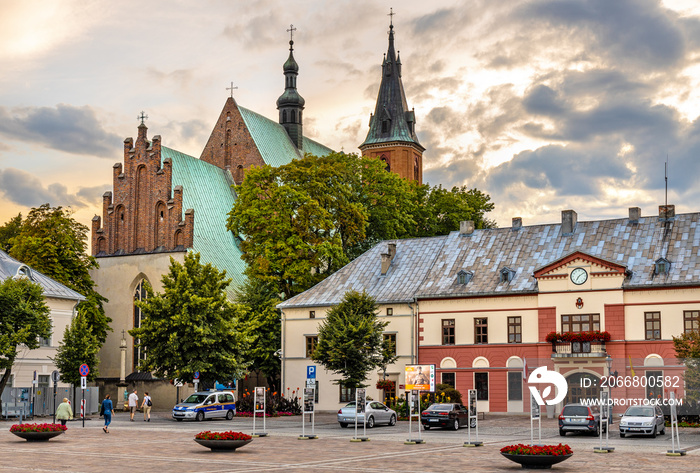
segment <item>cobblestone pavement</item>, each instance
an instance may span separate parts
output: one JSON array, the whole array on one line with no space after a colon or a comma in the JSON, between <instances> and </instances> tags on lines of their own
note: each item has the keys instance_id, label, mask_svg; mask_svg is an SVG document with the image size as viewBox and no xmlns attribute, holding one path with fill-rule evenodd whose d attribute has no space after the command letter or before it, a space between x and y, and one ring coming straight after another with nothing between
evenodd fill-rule
<instances>
[{"instance_id":1,"label":"cobblestone pavement","mask_svg":"<svg viewBox=\"0 0 700 473\"><path fill-rule=\"evenodd\" d=\"M168 413L160 413L149 424L139 420L129 423L127 415L117 415L110 434L103 433L99 419L87 420L83 429L80 422L71 422L66 433L48 442L32 443L20 439L9 432L10 422L0 422L0 472L40 471L47 472L121 472L125 471L150 472L297 472L376 471L409 473L475 471L483 472L522 471L519 465L510 462L499 454L499 449L508 443L529 442L529 418L494 419L484 422L484 446L477 448L462 447L468 432L424 432L425 445L404 445L408 427L402 422L395 428L382 427L368 431L371 440L367 442L349 442L354 433L353 429L340 429L333 424L334 416L329 414L317 416L319 439L301 441L296 438L301 432L301 418L272 419L267 422L268 437L254 439L252 443L234 452L211 452L192 441L194 433L204 430L238 430L251 433L252 419L198 423L175 423L167 418ZM649 442L621 442L611 437L611 443L617 448L613 454L594 454L591 447L597 445L596 438L550 436L552 428L549 424L542 441L549 444L564 441L573 447L574 454L570 459L554 467L554 471L566 472L589 471L616 471L657 472L672 468L678 471L699 471L700 446L683 445L692 448L685 457L669 457L665 455L666 441L660 438ZM700 440L700 433L692 432L686 439ZM519 433L514 440L513 430ZM522 438L526 430L528 439Z\"/></svg>"}]
</instances>

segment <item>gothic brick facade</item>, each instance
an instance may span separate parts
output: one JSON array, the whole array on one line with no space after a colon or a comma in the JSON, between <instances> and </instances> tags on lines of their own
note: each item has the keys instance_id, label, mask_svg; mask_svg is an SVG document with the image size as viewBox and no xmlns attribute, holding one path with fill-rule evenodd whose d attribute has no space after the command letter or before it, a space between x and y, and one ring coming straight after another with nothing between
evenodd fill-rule
<instances>
[{"instance_id":1,"label":"gothic brick facade","mask_svg":"<svg viewBox=\"0 0 700 473\"><path fill-rule=\"evenodd\" d=\"M418 182L420 185L423 181L422 151L418 148L402 143L391 143L384 145L376 145L362 149L362 155L370 157L380 159L385 162L386 169L401 176L402 178Z\"/></svg>"},{"instance_id":2,"label":"gothic brick facade","mask_svg":"<svg viewBox=\"0 0 700 473\"><path fill-rule=\"evenodd\" d=\"M103 217L95 216L92 221L92 254L99 256L147 253L159 251L177 251L192 247L193 243L194 211L190 209L186 211L183 221L182 194L183 190L180 185L172 189L172 167L169 159L164 160L161 167L161 139L157 134L150 142L147 138L147 127L142 123L138 128L138 136L135 143L132 137L124 140L124 163L116 163L113 168L113 184L114 194L107 192L103 195Z\"/></svg>"},{"instance_id":3,"label":"gothic brick facade","mask_svg":"<svg viewBox=\"0 0 700 473\"><path fill-rule=\"evenodd\" d=\"M234 98L228 98L202 153L200 159L223 169L228 169L231 173L237 186L242 183L246 169L252 166L263 166L265 163L247 127Z\"/></svg>"}]
</instances>

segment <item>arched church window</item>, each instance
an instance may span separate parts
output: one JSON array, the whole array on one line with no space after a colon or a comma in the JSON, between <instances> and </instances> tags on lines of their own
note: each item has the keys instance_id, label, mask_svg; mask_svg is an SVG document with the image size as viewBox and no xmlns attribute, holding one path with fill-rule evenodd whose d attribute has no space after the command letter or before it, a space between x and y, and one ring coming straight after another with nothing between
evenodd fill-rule
<instances>
[{"instance_id":1,"label":"arched church window","mask_svg":"<svg viewBox=\"0 0 700 473\"><path fill-rule=\"evenodd\" d=\"M291 121L292 123L296 123L296 112L295 110L291 110Z\"/></svg>"},{"instance_id":2,"label":"arched church window","mask_svg":"<svg viewBox=\"0 0 700 473\"><path fill-rule=\"evenodd\" d=\"M287 121L287 112L288 111L284 110L282 112L282 123L286 123Z\"/></svg>"},{"instance_id":3,"label":"arched church window","mask_svg":"<svg viewBox=\"0 0 700 473\"><path fill-rule=\"evenodd\" d=\"M243 181L244 175L244 170L242 165L238 165L236 169L236 171L234 181L238 184L239 184Z\"/></svg>"},{"instance_id":4,"label":"arched church window","mask_svg":"<svg viewBox=\"0 0 700 473\"><path fill-rule=\"evenodd\" d=\"M141 309L137 307L136 302L147 300L147 294L145 288L145 279L142 279L137 285L134 292L133 319L133 328L137 328L141 327L142 319L143 315ZM144 348L138 346L141 340L137 338L133 338L133 348L132 367L133 371L138 371L138 366L139 362L146 359L146 352Z\"/></svg>"},{"instance_id":5,"label":"arched church window","mask_svg":"<svg viewBox=\"0 0 700 473\"><path fill-rule=\"evenodd\" d=\"M380 158L385 164L385 170L389 172L390 170L391 172L391 167L388 158L384 155L383 154Z\"/></svg>"},{"instance_id":6,"label":"arched church window","mask_svg":"<svg viewBox=\"0 0 700 473\"><path fill-rule=\"evenodd\" d=\"M414 180L418 181L419 179L419 161L417 156L415 157L414 158Z\"/></svg>"}]
</instances>

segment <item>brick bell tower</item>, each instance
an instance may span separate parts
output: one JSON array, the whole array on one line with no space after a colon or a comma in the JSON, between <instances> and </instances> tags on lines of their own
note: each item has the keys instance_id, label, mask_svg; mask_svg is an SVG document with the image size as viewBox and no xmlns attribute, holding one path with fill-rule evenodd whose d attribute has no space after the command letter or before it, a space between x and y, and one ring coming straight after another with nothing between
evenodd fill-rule
<instances>
[{"instance_id":1,"label":"brick bell tower","mask_svg":"<svg viewBox=\"0 0 700 473\"><path fill-rule=\"evenodd\" d=\"M422 184L422 155L425 148L419 143L415 129L415 114L413 109L409 111L401 77L401 66L400 55L396 54L394 44L393 15L389 33L389 46L382 65L382 77L374 113L370 116L369 131L365 140L359 147L363 156L375 157L384 161L387 169L406 179Z\"/></svg>"}]
</instances>

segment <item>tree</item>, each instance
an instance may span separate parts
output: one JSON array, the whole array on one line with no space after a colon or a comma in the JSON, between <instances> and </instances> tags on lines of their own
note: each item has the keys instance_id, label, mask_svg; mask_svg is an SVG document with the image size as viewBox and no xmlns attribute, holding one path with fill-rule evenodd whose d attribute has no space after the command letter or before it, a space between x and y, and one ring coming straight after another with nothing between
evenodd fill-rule
<instances>
[{"instance_id":1,"label":"tree","mask_svg":"<svg viewBox=\"0 0 700 473\"><path fill-rule=\"evenodd\" d=\"M277 288L271 283L258 280L247 280L245 284L235 291L235 301L241 308L240 322L249 338L250 346L246 353L246 359L250 364L251 368L258 370L266 377L268 386L279 386L280 362L279 351L281 347L281 325L280 312L275 306L281 302Z\"/></svg>"},{"instance_id":2,"label":"tree","mask_svg":"<svg viewBox=\"0 0 700 473\"><path fill-rule=\"evenodd\" d=\"M697 402L700 401L700 332L696 330L690 332L684 333L677 337L673 336L673 342L677 357L686 367L684 375L686 399Z\"/></svg>"},{"instance_id":3,"label":"tree","mask_svg":"<svg viewBox=\"0 0 700 473\"><path fill-rule=\"evenodd\" d=\"M348 291L338 305L329 310L326 317L319 325L317 346L311 356L314 361L320 363L327 369L340 375L341 379L334 381L350 389L364 386L364 382L371 370L388 365L397 359L392 350L392 343L388 340L384 340L383 332L389 321L383 322L377 318L378 306L375 300L365 292Z\"/></svg>"},{"instance_id":4,"label":"tree","mask_svg":"<svg viewBox=\"0 0 700 473\"><path fill-rule=\"evenodd\" d=\"M236 187L238 198L228 217L227 227L242 238L243 258L247 264L246 274L249 278L274 283L287 298L307 290L382 240L441 235L459 229L459 220L475 220L476 229L494 225L483 216L494 208L489 196L477 190L455 187L450 190L413 183L385 170L382 161L374 158L334 153L323 157L309 155L277 168L267 166L249 169L241 186Z\"/></svg>"},{"instance_id":5,"label":"tree","mask_svg":"<svg viewBox=\"0 0 700 473\"><path fill-rule=\"evenodd\" d=\"M10 377L19 347L23 346L31 350L39 347L39 338L50 338L52 330L52 324L49 316L50 310L46 304L42 287L25 278L14 279L10 277L0 283L0 369L4 369L4 373L0 379L0 394L3 391Z\"/></svg>"},{"instance_id":6,"label":"tree","mask_svg":"<svg viewBox=\"0 0 700 473\"><path fill-rule=\"evenodd\" d=\"M129 334L140 341L137 345L145 349L146 358L139 363L139 370L152 372L159 377L192 380L195 372L200 372L200 380L203 386L213 386L215 381L238 379L243 376L246 366L242 360L248 346L248 339L241 330L237 318L239 309L227 300L225 290L231 279L225 279L225 271L219 271L210 264L201 265L199 254L186 253L183 265L170 258L169 272L162 277L164 292L155 294L151 286L146 283L147 299L136 303L143 315L141 327L130 330Z\"/></svg>"},{"instance_id":7,"label":"tree","mask_svg":"<svg viewBox=\"0 0 700 473\"><path fill-rule=\"evenodd\" d=\"M11 239L18 235L22 224L22 217L21 213L11 219L4 225L0 227L0 249L8 253L9 253L12 247Z\"/></svg>"},{"instance_id":8,"label":"tree","mask_svg":"<svg viewBox=\"0 0 700 473\"><path fill-rule=\"evenodd\" d=\"M10 252L11 256L72 289L86 297L77 307L78 313L83 314L88 325L95 335L100 344L105 342L110 326L111 319L105 315L103 304L108 301L95 290L95 284L88 271L99 267L95 258L87 254L87 236L88 228L72 218L70 212L60 207L51 208L48 203L37 208L33 208L23 222L18 234L9 240L12 245Z\"/></svg>"},{"instance_id":9,"label":"tree","mask_svg":"<svg viewBox=\"0 0 700 473\"><path fill-rule=\"evenodd\" d=\"M99 374L98 369L99 360L98 356L99 348L99 344L97 338L90 330L84 315L79 313L73 319L70 325L66 327L62 340L59 345L56 356L53 360L61 374L62 381L75 385L80 384L80 377L79 368L82 363L86 364L91 368L86 380L91 381L95 380Z\"/></svg>"}]
</instances>

